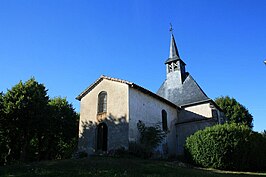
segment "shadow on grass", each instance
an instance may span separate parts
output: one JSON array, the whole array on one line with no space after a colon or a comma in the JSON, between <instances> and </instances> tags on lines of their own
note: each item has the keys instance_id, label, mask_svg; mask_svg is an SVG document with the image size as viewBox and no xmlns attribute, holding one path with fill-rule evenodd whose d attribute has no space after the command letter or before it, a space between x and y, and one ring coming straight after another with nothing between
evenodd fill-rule
<instances>
[{"instance_id":1,"label":"shadow on grass","mask_svg":"<svg viewBox=\"0 0 266 177\"><path fill-rule=\"evenodd\" d=\"M16 165L10 166L0 167L0 176L6 176L34 177L38 176L55 177L60 176L69 177L102 176L139 176L137 177L144 176L163 176L190 177L194 176L201 177L236 177L245 176L249 177L262 175L266 175L266 173L254 173L230 172L215 170L204 169L188 168L181 167L176 164L178 163L171 162L146 160L133 158L93 157L89 158L74 160L75 159L70 160L50 161L37 163Z\"/></svg>"}]
</instances>

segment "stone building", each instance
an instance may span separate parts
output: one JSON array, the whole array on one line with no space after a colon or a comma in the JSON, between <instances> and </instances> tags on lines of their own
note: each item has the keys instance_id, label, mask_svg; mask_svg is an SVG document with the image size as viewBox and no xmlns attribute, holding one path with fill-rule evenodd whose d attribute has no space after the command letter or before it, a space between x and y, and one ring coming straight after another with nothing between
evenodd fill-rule
<instances>
[{"instance_id":1,"label":"stone building","mask_svg":"<svg viewBox=\"0 0 266 177\"><path fill-rule=\"evenodd\" d=\"M184 61L180 58L173 33L171 37L169 58L165 61L167 77L156 94L134 83L124 80L103 76L99 78L80 94L76 97L80 102L79 146L79 151L85 151L90 154L96 153L98 151L109 151L123 147L127 150L130 143L138 142L139 134L137 124L140 120L148 126L152 126L158 123L161 123L162 130L168 131L167 136L162 143L156 150L163 155L178 155L183 153L183 146L187 137L200 129L219 123L223 123L224 117L221 109L216 105L214 101L207 96L193 78L186 70Z\"/></svg>"}]
</instances>

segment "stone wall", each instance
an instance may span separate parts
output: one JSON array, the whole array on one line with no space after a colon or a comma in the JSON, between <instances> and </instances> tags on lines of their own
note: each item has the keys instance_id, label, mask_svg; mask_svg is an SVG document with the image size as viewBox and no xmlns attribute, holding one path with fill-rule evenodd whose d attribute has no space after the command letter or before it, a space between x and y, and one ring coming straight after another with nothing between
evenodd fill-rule
<instances>
[{"instance_id":1,"label":"stone wall","mask_svg":"<svg viewBox=\"0 0 266 177\"><path fill-rule=\"evenodd\" d=\"M187 137L193 134L197 131L205 128L211 126L215 125L217 122L213 119L209 119L205 120L192 122L183 123L179 124L176 124L177 134L176 140L177 144L177 154L182 155L183 155L184 151L184 147L185 143Z\"/></svg>"},{"instance_id":2,"label":"stone wall","mask_svg":"<svg viewBox=\"0 0 266 177\"><path fill-rule=\"evenodd\" d=\"M137 124L139 120L140 120L148 126L152 126L156 124L157 123L162 123L162 110L165 110L167 113L167 124L169 131L167 138L163 143L165 145L163 145L157 149L163 154L163 150L162 146L167 147L168 147L167 150L169 154L175 154L176 152L176 148L175 137L176 135L175 124L177 120L177 112L176 108L169 105L149 95L143 93L133 88L130 88L129 91L129 140L130 142L134 142L138 141L139 133L137 128Z\"/></svg>"},{"instance_id":3,"label":"stone wall","mask_svg":"<svg viewBox=\"0 0 266 177\"><path fill-rule=\"evenodd\" d=\"M185 106L181 112L180 111L178 122L184 122L196 120L208 118L212 118L212 110L208 101L207 103L199 104L186 107Z\"/></svg>"},{"instance_id":4,"label":"stone wall","mask_svg":"<svg viewBox=\"0 0 266 177\"><path fill-rule=\"evenodd\" d=\"M82 98L80 102L80 113L79 136L80 137L79 146L80 150L85 150L90 154L95 152L96 148L97 138L96 140L97 135L96 126L101 122L105 122L108 128L107 147L108 151L122 146L127 148L128 146L128 98L128 85L124 83L116 82L104 79L99 83L93 89ZM103 91L107 92L107 113L97 114L98 98L98 94Z\"/></svg>"},{"instance_id":5,"label":"stone wall","mask_svg":"<svg viewBox=\"0 0 266 177\"><path fill-rule=\"evenodd\" d=\"M197 131L205 128L206 127L212 126L218 123L224 123L220 120L223 119L223 115L221 111L213 105L214 104L210 101L211 102L200 103L202 104L196 104L189 106L184 107L182 111L179 112L179 117L177 125L176 123L177 135L177 146L178 146L177 150L178 154L183 154L184 150L183 147L185 144L186 138L191 135Z\"/></svg>"}]
</instances>

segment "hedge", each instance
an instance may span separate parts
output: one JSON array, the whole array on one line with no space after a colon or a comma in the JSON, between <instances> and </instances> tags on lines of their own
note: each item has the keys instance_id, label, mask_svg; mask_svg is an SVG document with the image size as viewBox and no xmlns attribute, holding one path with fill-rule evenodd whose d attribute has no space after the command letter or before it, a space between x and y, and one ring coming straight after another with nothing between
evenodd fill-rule
<instances>
[{"instance_id":1,"label":"hedge","mask_svg":"<svg viewBox=\"0 0 266 177\"><path fill-rule=\"evenodd\" d=\"M260 170L266 170L266 138L262 136L262 134L253 131L248 127L244 125L234 124L229 124L227 123L222 125L216 125L212 127L208 127L203 130L198 131L194 134L187 138L185 146L185 154L187 159L196 165L213 168L231 170L255 171Z\"/></svg>"}]
</instances>

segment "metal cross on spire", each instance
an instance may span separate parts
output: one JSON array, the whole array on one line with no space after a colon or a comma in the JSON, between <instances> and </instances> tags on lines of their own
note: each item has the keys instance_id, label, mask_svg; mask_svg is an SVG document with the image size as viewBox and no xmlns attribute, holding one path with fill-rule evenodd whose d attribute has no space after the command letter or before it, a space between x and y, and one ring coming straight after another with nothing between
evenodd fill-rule
<instances>
[{"instance_id":1,"label":"metal cross on spire","mask_svg":"<svg viewBox=\"0 0 266 177\"><path fill-rule=\"evenodd\" d=\"M171 22L170 25L170 29L169 30L171 34L173 34L173 30Z\"/></svg>"}]
</instances>

